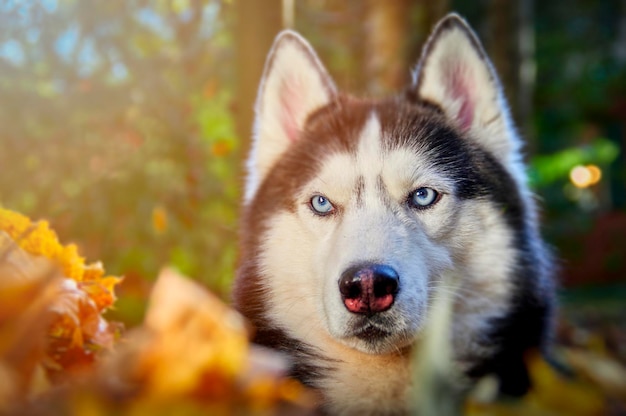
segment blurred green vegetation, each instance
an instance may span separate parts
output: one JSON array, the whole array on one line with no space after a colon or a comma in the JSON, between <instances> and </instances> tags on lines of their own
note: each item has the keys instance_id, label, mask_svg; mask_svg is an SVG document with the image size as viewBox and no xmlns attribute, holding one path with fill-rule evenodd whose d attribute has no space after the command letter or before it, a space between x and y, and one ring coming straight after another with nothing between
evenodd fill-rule
<instances>
[{"instance_id":1,"label":"blurred green vegetation","mask_svg":"<svg viewBox=\"0 0 626 416\"><path fill-rule=\"evenodd\" d=\"M560 181L568 176L573 167L580 165L597 164L607 167L616 160L619 154L619 149L617 145L607 139L599 137L585 147L575 147L567 148L557 153L545 155L538 155L533 158L529 169L529 175L531 183L535 188L541 188Z\"/></svg>"},{"instance_id":2,"label":"blurred green vegetation","mask_svg":"<svg viewBox=\"0 0 626 416\"><path fill-rule=\"evenodd\" d=\"M38 218L48 218L63 240L76 241L90 260L102 259L109 273L127 276L117 308L124 318L136 323L141 317L147 286L143 281L156 278L158 269L169 263L209 285L216 293L227 294L235 258L236 220L239 190L239 155L230 108L232 101L232 74L225 62L232 58L232 40L218 2L203 1L141 2L32 1L3 3L0 7L0 92L1 153L0 204Z\"/></svg>"},{"instance_id":3,"label":"blurred green vegetation","mask_svg":"<svg viewBox=\"0 0 626 416\"><path fill-rule=\"evenodd\" d=\"M236 115L252 103L238 101L237 78L236 55L243 52L237 48L236 32L237 10L232 1L204 0L141 1L9 0L0 5L0 204L35 218L48 218L64 242L75 241L90 260L102 259L109 273L125 275L116 314L130 324L140 321L149 282L163 265L172 264L226 298L236 259L237 215L243 173L241 160L249 139L236 131ZM547 235L564 260L564 282L625 281L626 202L626 167L623 149L626 138L626 3L584 0L546 2L448 1L436 6L424 1L373 2L326 0L295 1L295 28L311 39L340 85L360 93L385 93L394 86L371 70L369 37L373 37L372 16L390 16L388 23L401 35L391 41L402 42L402 73L405 79L433 22L445 11L454 9L463 14L478 31L503 78L515 117L529 143L531 181L543 200ZM515 86L512 82L520 67L505 68L508 54L520 46L517 34L531 29L535 48L528 61L537 72L533 84ZM573 189L568 172L577 164L597 164L603 171L602 181L589 189ZM498 33L501 19L518 19L529 5L528 27L503 25L508 35ZM531 92L526 115L517 109L526 90Z\"/></svg>"}]
</instances>

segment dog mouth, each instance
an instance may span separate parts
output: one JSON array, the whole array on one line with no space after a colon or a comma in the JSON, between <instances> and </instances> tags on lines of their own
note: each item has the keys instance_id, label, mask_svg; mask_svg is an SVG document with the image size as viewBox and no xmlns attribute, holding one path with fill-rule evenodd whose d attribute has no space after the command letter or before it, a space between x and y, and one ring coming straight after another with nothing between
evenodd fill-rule
<instances>
[{"instance_id":1,"label":"dog mouth","mask_svg":"<svg viewBox=\"0 0 626 416\"><path fill-rule=\"evenodd\" d=\"M405 337L405 331L398 327L398 323L393 319L387 318L380 316L373 317L355 320L350 325L351 329L348 335L359 340L373 349L378 350L383 345L394 344Z\"/></svg>"},{"instance_id":2,"label":"dog mouth","mask_svg":"<svg viewBox=\"0 0 626 416\"><path fill-rule=\"evenodd\" d=\"M393 336L393 333L387 329L384 329L370 323L368 323L359 328L354 330L353 335L357 338L368 343L374 344L389 338Z\"/></svg>"}]
</instances>

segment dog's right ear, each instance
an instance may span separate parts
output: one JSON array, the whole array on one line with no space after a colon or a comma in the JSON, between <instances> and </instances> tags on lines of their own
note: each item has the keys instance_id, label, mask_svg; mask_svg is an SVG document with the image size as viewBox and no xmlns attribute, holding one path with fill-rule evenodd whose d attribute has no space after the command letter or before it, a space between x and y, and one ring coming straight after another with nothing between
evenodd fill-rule
<instances>
[{"instance_id":1,"label":"dog's right ear","mask_svg":"<svg viewBox=\"0 0 626 416\"><path fill-rule=\"evenodd\" d=\"M514 131L502 89L496 73L476 35L465 20L452 12L438 23L424 48L422 56L415 72L413 88L421 99L437 105L460 130L468 133L495 156L506 163L519 147L519 141Z\"/></svg>"},{"instance_id":2,"label":"dog's right ear","mask_svg":"<svg viewBox=\"0 0 626 416\"><path fill-rule=\"evenodd\" d=\"M305 39L295 32L287 30L278 35L267 58L255 106L255 119L251 152L248 161L248 178L246 186L245 203L250 201L265 177L278 159L290 145L299 139L308 116L317 109L329 103L336 94L336 87L312 48Z\"/></svg>"}]
</instances>

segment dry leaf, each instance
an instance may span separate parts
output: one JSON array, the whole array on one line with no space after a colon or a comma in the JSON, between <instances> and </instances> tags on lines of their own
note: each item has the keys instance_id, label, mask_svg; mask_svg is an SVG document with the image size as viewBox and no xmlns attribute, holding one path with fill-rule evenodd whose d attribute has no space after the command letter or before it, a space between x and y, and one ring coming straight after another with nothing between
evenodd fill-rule
<instances>
[{"instance_id":1,"label":"dry leaf","mask_svg":"<svg viewBox=\"0 0 626 416\"><path fill-rule=\"evenodd\" d=\"M35 376L40 369L45 356L46 346L46 335L51 319L49 311L56 298L60 272L51 261L31 255L18 247L6 233L0 230L0 410L5 408L18 397L25 397L34 391Z\"/></svg>"},{"instance_id":2,"label":"dry leaf","mask_svg":"<svg viewBox=\"0 0 626 416\"><path fill-rule=\"evenodd\" d=\"M68 379L73 373L89 371L93 366L97 355L101 350L112 348L113 342L119 331L119 325L108 323L101 314L115 302L114 287L121 279L114 277L103 277L104 271L100 263L86 266L75 245L62 246L46 221L31 222L26 216L0 208L0 364L5 372L13 373L6 379L17 385L0 387L0 391L17 391L19 395L10 397L15 400L45 389L48 383ZM0 406L7 401L0 397Z\"/></svg>"},{"instance_id":3,"label":"dry leaf","mask_svg":"<svg viewBox=\"0 0 626 416\"><path fill-rule=\"evenodd\" d=\"M278 353L250 346L244 319L219 299L199 285L167 268L159 276L152 292L144 326L129 332L119 349L107 362L103 371L103 382L115 396L133 395L133 405L145 412L153 411L154 401L162 404L161 411L174 401L183 407L185 403L199 403L212 414L233 414L234 410L246 414L263 411L274 413L284 404L298 405L301 412L306 412L311 407L312 399L300 384L285 377L286 363Z\"/></svg>"}]
</instances>

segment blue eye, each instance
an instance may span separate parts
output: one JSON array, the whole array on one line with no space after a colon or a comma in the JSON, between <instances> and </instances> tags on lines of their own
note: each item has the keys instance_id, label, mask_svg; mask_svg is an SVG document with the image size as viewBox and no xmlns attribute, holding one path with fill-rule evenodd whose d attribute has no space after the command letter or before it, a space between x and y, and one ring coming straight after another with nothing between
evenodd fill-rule
<instances>
[{"instance_id":1,"label":"blue eye","mask_svg":"<svg viewBox=\"0 0 626 416\"><path fill-rule=\"evenodd\" d=\"M325 196L321 195L314 195L310 201L310 205L313 211L317 214L323 216L330 214L334 210L334 206L332 204Z\"/></svg>"},{"instance_id":2,"label":"blue eye","mask_svg":"<svg viewBox=\"0 0 626 416\"><path fill-rule=\"evenodd\" d=\"M418 209L422 209L427 208L435 204L439 199L439 193L431 188L423 187L419 188L410 194L409 199L409 204L413 207Z\"/></svg>"}]
</instances>

